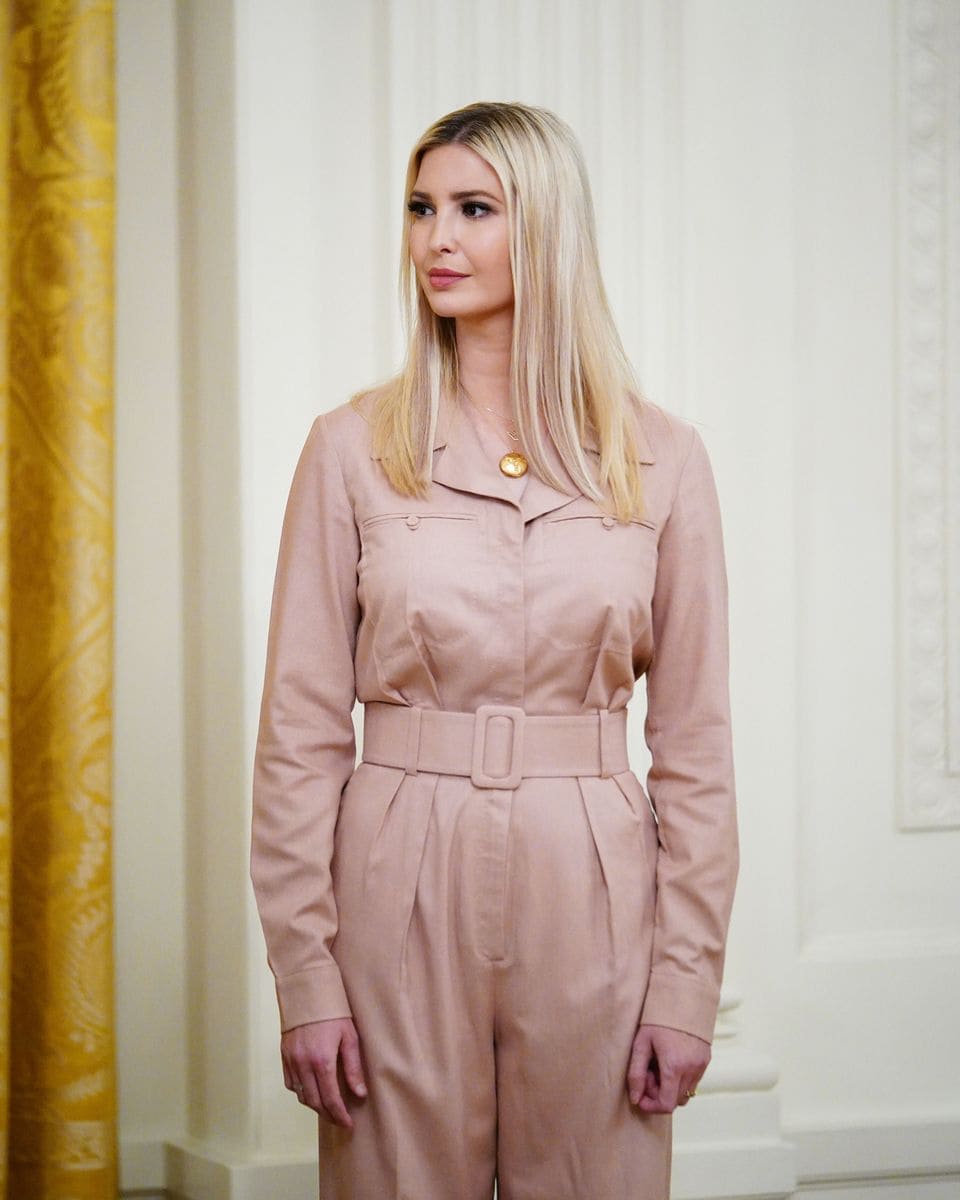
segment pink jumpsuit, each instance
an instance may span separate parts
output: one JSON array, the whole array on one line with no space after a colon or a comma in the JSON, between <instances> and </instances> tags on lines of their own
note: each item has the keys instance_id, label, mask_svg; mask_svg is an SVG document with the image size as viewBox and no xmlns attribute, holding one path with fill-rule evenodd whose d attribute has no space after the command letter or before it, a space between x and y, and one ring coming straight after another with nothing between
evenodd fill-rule
<instances>
[{"instance_id":1,"label":"pink jumpsuit","mask_svg":"<svg viewBox=\"0 0 960 1200\"><path fill-rule=\"evenodd\" d=\"M357 1026L369 1095L361 1102L342 1088L356 1128L320 1127L320 1194L323 1200L490 1200L495 1177L500 1200L663 1200L669 1193L671 1118L641 1113L629 1104L625 1073L640 1020L712 1038L738 862L728 694L726 577L716 491L704 445L692 425L646 402L636 410L647 514L627 523L607 517L573 485L559 492L533 474L511 481L498 470L498 452L464 411L445 400L434 441L433 491L424 501L396 494L371 450L368 416L345 404L315 421L295 474L284 523L274 594L254 783L252 873L284 1028L351 1014ZM626 758L626 706L641 675L647 686L648 797ZM363 761L358 764L351 711L357 698L365 704ZM588 464L600 461L595 442L584 442Z\"/></svg>"}]
</instances>

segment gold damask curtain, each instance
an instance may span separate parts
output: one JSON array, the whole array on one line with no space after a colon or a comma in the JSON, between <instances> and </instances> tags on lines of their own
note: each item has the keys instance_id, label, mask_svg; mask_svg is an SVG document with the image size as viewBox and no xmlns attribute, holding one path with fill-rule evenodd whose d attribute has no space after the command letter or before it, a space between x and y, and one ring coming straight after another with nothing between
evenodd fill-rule
<instances>
[{"instance_id":1,"label":"gold damask curtain","mask_svg":"<svg viewBox=\"0 0 960 1200\"><path fill-rule=\"evenodd\" d=\"M0 599L0 1113L5 1137L0 1146L0 1195L9 1200L111 1200L116 1194L110 795L112 631L112 368L114 175L113 4L95 0L0 0Z\"/></svg>"}]
</instances>

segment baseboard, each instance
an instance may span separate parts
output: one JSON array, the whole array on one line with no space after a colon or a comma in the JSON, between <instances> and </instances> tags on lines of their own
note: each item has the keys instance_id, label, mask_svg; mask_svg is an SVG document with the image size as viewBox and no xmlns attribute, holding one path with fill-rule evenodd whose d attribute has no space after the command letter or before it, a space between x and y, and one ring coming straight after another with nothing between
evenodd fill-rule
<instances>
[{"instance_id":1,"label":"baseboard","mask_svg":"<svg viewBox=\"0 0 960 1200\"><path fill-rule=\"evenodd\" d=\"M281 1196L286 1200L317 1200L318 1188L317 1166L314 1160L281 1158L247 1161L215 1151L199 1143L183 1141L166 1145L166 1187L171 1195L179 1200L274 1200Z\"/></svg>"},{"instance_id":2,"label":"baseboard","mask_svg":"<svg viewBox=\"0 0 960 1200\"><path fill-rule=\"evenodd\" d=\"M160 1193L166 1188L166 1142L158 1140L122 1139L120 1144L119 1181L120 1196L131 1198Z\"/></svg>"},{"instance_id":3,"label":"baseboard","mask_svg":"<svg viewBox=\"0 0 960 1200\"><path fill-rule=\"evenodd\" d=\"M286 1200L317 1200L317 1167L315 1161L303 1158L260 1157L253 1161L195 1140L181 1138L173 1142L123 1140L120 1149L120 1200L153 1200L159 1196L170 1200L275 1200L280 1195Z\"/></svg>"},{"instance_id":4,"label":"baseboard","mask_svg":"<svg viewBox=\"0 0 960 1200\"><path fill-rule=\"evenodd\" d=\"M772 1091L703 1093L696 1101L678 1112L674 1119L674 1145L671 1195L674 1200L785 1200L793 1194L797 1179L794 1147L781 1136L778 1100Z\"/></svg>"},{"instance_id":5,"label":"baseboard","mask_svg":"<svg viewBox=\"0 0 960 1200\"><path fill-rule=\"evenodd\" d=\"M677 1144L674 1171L674 1200L772 1200L793 1194L797 1200L960 1200L960 1117L946 1121L939 1115L925 1122L914 1120L888 1124L850 1123L825 1127L792 1125L778 1139L761 1134L754 1143L745 1145L721 1140L688 1139ZM175 1142L125 1141L121 1146L121 1197L166 1195L175 1200L317 1200L317 1164L310 1158L245 1160L202 1143L182 1139ZM782 1181L795 1171L796 1190L786 1192Z\"/></svg>"},{"instance_id":6,"label":"baseboard","mask_svg":"<svg viewBox=\"0 0 960 1200\"><path fill-rule=\"evenodd\" d=\"M830 1126L794 1125L784 1131L797 1150L798 1200L960 1200L960 1118L945 1121L940 1114L925 1121L913 1120L897 1124L849 1123Z\"/></svg>"}]
</instances>

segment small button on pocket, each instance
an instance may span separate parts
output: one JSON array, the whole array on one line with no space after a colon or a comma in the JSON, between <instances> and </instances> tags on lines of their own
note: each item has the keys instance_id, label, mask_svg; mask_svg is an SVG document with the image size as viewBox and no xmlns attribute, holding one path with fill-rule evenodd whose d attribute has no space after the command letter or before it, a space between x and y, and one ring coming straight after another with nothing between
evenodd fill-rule
<instances>
[{"instance_id":1,"label":"small button on pocket","mask_svg":"<svg viewBox=\"0 0 960 1200\"><path fill-rule=\"evenodd\" d=\"M412 530L417 528L420 523L420 517L416 515L410 515L406 517L406 526Z\"/></svg>"}]
</instances>

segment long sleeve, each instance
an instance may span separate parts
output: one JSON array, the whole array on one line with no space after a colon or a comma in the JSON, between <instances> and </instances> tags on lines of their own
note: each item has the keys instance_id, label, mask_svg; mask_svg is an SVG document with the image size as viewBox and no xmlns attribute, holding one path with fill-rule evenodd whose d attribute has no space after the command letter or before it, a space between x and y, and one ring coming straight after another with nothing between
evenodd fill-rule
<instances>
[{"instance_id":1,"label":"long sleeve","mask_svg":"<svg viewBox=\"0 0 960 1200\"><path fill-rule=\"evenodd\" d=\"M322 416L315 421L298 462L285 513L273 597L261 713L254 769L251 873L271 968L274 974L283 1030L321 1019L351 1015L341 976L330 950L338 925L330 865L341 793L354 768L356 745L351 713L355 700L354 654L359 613L357 594L358 532L335 449Z\"/></svg>"},{"instance_id":2,"label":"long sleeve","mask_svg":"<svg viewBox=\"0 0 960 1200\"><path fill-rule=\"evenodd\" d=\"M647 674L646 740L653 757L647 785L658 822L657 900L651 977L641 1016L643 1023L666 1025L712 1040L719 1000L727 930L739 864L729 699L727 583L719 508L712 469L701 438L694 428L672 507L661 534L653 604L654 653Z\"/></svg>"}]
</instances>

